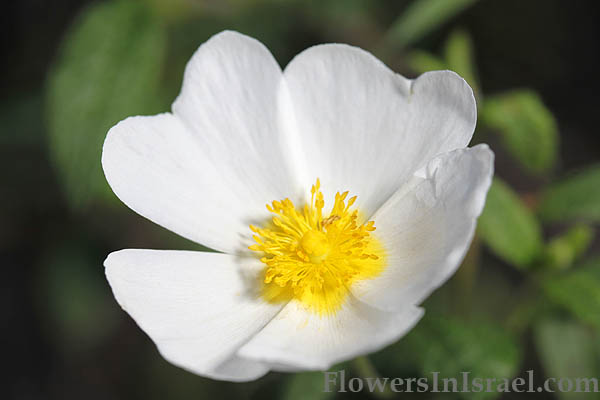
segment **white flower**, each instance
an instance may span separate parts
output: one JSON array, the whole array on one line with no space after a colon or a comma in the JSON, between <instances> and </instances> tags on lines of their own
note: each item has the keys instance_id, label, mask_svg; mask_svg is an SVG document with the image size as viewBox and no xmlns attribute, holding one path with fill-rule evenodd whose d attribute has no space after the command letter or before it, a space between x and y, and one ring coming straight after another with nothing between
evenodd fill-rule
<instances>
[{"instance_id":1,"label":"white flower","mask_svg":"<svg viewBox=\"0 0 600 400\"><path fill-rule=\"evenodd\" d=\"M330 44L311 47L294 58L283 72L267 49L256 40L234 32L222 32L199 47L186 68L182 90L169 113L146 117L131 117L115 125L107 134L102 159L105 175L116 195L137 213L182 236L223 253L179 251L123 250L110 254L105 262L106 274L118 302L150 337L167 360L199 375L234 381L253 380L272 370L286 371L326 369L337 362L377 350L401 338L424 314L419 304L454 273L469 246L492 176L493 154L485 144L466 149L475 128L476 107L471 88L455 73L448 71L429 72L412 81L394 73L369 53L348 45Z\"/></svg>"}]
</instances>

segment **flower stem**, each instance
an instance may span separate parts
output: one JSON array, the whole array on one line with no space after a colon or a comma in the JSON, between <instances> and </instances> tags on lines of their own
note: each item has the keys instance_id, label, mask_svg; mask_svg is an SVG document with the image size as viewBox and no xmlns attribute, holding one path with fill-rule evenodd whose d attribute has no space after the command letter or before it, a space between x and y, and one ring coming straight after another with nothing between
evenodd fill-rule
<instances>
[{"instance_id":1,"label":"flower stem","mask_svg":"<svg viewBox=\"0 0 600 400\"><path fill-rule=\"evenodd\" d=\"M361 356L356 358L352 362L352 367L358 377L365 379L368 378L376 379L381 377L373 364L370 359L366 356ZM380 399L390 399L394 397L396 393L392 392L387 384L382 391L375 390L372 393L373 396Z\"/></svg>"},{"instance_id":2,"label":"flower stem","mask_svg":"<svg viewBox=\"0 0 600 400\"><path fill-rule=\"evenodd\" d=\"M506 316L505 325L509 331L513 332L516 336L521 336L529 327L536 314L538 314L540 308L543 304L540 300L541 297L535 279L530 276L522 285L518 290L516 295L517 301L511 312Z\"/></svg>"}]
</instances>

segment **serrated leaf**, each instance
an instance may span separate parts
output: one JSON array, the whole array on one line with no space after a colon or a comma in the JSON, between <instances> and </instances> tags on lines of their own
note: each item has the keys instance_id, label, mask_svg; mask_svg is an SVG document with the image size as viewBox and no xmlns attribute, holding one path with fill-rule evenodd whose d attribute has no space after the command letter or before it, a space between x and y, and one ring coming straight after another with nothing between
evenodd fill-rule
<instances>
[{"instance_id":1,"label":"serrated leaf","mask_svg":"<svg viewBox=\"0 0 600 400\"><path fill-rule=\"evenodd\" d=\"M554 166L557 156L559 135L557 125L553 115L546 107L537 93L529 90L517 90L506 93L485 98L480 114L480 123L498 132L506 149L530 172L537 174L548 171Z\"/></svg>"},{"instance_id":2,"label":"serrated leaf","mask_svg":"<svg viewBox=\"0 0 600 400\"><path fill-rule=\"evenodd\" d=\"M397 19L392 25L387 34L386 41L390 46L400 47L404 47L417 41L425 35L453 17L476 2L478 0L414 0Z\"/></svg>"},{"instance_id":3,"label":"serrated leaf","mask_svg":"<svg viewBox=\"0 0 600 400\"><path fill-rule=\"evenodd\" d=\"M561 306L586 323L600 329L600 257L586 262L581 267L565 273L549 277L543 281L542 286L547 297L556 304Z\"/></svg>"},{"instance_id":4,"label":"serrated leaf","mask_svg":"<svg viewBox=\"0 0 600 400\"><path fill-rule=\"evenodd\" d=\"M100 162L103 141L109 128L120 120L132 115L157 113L162 107L158 87L166 47L166 34L159 22L139 2L123 0L96 4L86 10L70 30L63 43L59 58L50 73L46 97L46 111L49 124L49 142L50 152L65 190L70 205L76 209L85 208L92 199L102 196L113 198L103 177Z\"/></svg>"},{"instance_id":5,"label":"serrated leaf","mask_svg":"<svg viewBox=\"0 0 600 400\"><path fill-rule=\"evenodd\" d=\"M530 267L540 254L542 249L542 242L541 229L533 214L527 209L518 196L511 188L499 179L495 178L488 193L485 207L478 223L478 232L484 243L498 256L513 266L524 269Z\"/></svg>"},{"instance_id":6,"label":"serrated leaf","mask_svg":"<svg viewBox=\"0 0 600 400\"><path fill-rule=\"evenodd\" d=\"M598 376L597 355L595 345L596 339L594 334L588 329L572 321L565 321L547 318L538 322L534 327L534 342L545 373L545 377L570 378L575 386L577 378L589 378ZM589 398L589 393L562 392L554 385L555 394L562 400L585 399Z\"/></svg>"},{"instance_id":7,"label":"serrated leaf","mask_svg":"<svg viewBox=\"0 0 600 400\"><path fill-rule=\"evenodd\" d=\"M600 222L600 165L594 165L576 174L550 186L544 191L541 200L538 211L541 218L546 221L565 221L578 220L588 222Z\"/></svg>"},{"instance_id":8,"label":"serrated leaf","mask_svg":"<svg viewBox=\"0 0 600 400\"><path fill-rule=\"evenodd\" d=\"M448 69L456 72L464 78L473 89L476 96L479 92L479 88L474 57L474 52L471 38L467 32L459 29L454 31L446 41L444 52Z\"/></svg>"}]
</instances>

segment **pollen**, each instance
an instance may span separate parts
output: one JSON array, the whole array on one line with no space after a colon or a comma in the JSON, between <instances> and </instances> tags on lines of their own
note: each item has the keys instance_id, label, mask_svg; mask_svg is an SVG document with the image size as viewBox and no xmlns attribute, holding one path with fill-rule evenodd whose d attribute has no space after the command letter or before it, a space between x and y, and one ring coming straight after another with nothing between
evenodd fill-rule
<instances>
[{"instance_id":1,"label":"pollen","mask_svg":"<svg viewBox=\"0 0 600 400\"><path fill-rule=\"evenodd\" d=\"M301 208L296 208L289 198L267 204L267 208L273 215L272 220L262 228L251 225L250 229L254 232L253 238L256 243L248 248L259 253L261 262L265 264L261 285L261 293L265 300L273 303L297 300L308 310L322 316L336 313L343 305L349 295L351 286L361 280L373 278L382 272L385 266L385 254L382 246L374 234L375 228L373 220L359 224L360 214L359 210L353 207L357 197L348 197L348 192L336 193L333 206L326 216L323 211L325 204L318 178L312 187L310 203Z\"/></svg>"}]
</instances>

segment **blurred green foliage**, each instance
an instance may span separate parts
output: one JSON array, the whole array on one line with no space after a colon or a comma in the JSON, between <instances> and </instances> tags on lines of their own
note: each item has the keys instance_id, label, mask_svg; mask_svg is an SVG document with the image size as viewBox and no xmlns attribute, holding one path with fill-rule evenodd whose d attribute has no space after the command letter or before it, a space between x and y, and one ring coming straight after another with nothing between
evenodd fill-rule
<instances>
[{"instance_id":1,"label":"blurred green foliage","mask_svg":"<svg viewBox=\"0 0 600 400\"><path fill-rule=\"evenodd\" d=\"M600 258L595 258L585 262L584 264L573 270L560 274L547 277L543 282L543 288L549 300L562 307L584 322L600 330Z\"/></svg>"},{"instance_id":2,"label":"blurred green foliage","mask_svg":"<svg viewBox=\"0 0 600 400\"><path fill-rule=\"evenodd\" d=\"M529 90L515 90L510 92L486 98L480 112L481 118L480 122L486 126L495 130L500 134L503 143L509 151L522 165L528 171L534 173L544 173L553 167L556 161L557 153L558 129L553 116L536 93Z\"/></svg>"},{"instance_id":3,"label":"blurred green foliage","mask_svg":"<svg viewBox=\"0 0 600 400\"><path fill-rule=\"evenodd\" d=\"M264 42L284 66L302 46L321 41L346 41L368 48L405 75L446 68L458 72L473 88L478 104L479 122L473 142L489 142L510 167L500 170L491 187L472 248L454 281L440 289L426 304L428 314L403 340L348 367L348 374L417 377L440 371L443 377L459 378L462 371L471 371L472 377L496 378L522 376L527 364L542 365L545 376L600 376L600 258L589 255L597 251L596 225L600 220L600 165L591 165L571 175L561 172L560 132L555 116L534 90L505 87L497 93L486 93L477 65L477 42L466 28L452 25L437 50L422 45L432 34L442 32L461 13L478 2L474 0L409 0L395 3L360 0L303 1L297 0L214 1L108 0L87 6L68 30L47 79L45 93L22 98L2 110L0 121L7 129L1 143L24 144L38 140L32 132L44 129L36 118L22 118L26 123L14 124L16 116L27 116L44 105L47 124L47 150L72 217L95 234L94 240L108 247L147 244L172 248L180 239L168 239L163 229L140 224L131 213L111 206L117 203L103 176L100 161L102 144L108 129L126 116L167 111L180 86L185 64L195 49L211 35L223 29L237 29ZM234 397L238 398L327 399L336 395L322 392L322 373L271 374L257 382L235 386L200 378L167 364L137 329L131 336L146 341L131 348L124 331L132 329L112 299L100 271L102 259L90 243L68 235L44 254L40 272L38 299L46 330L62 354L90 354L106 345L122 349L118 362L141 371L134 379L142 382L144 398ZM497 398L499 393L464 393L457 398ZM515 175L527 177L527 191L515 183ZM560 399L581 398L559 392ZM198 248L185 243L177 248ZM529 341L536 347L532 357ZM105 220L118 221L106 227Z\"/></svg>"},{"instance_id":4,"label":"blurred green foliage","mask_svg":"<svg viewBox=\"0 0 600 400\"><path fill-rule=\"evenodd\" d=\"M542 242L541 227L531 211L525 206L517 194L505 183L498 178L495 178L488 193L485 209L480 217L478 225L478 232L486 244L500 257L510 264L523 269L531 267L539 255L542 249Z\"/></svg>"},{"instance_id":5,"label":"blurred green foliage","mask_svg":"<svg viewBox=\"0 0 600 400\"><path fill-rule=\"evenodd\" d=\"M285 400L325 400L333 398L335 395L335 391L327 392L323 391L324 385L324 380L323 373L319 371L309 372L297 373L290 377L284 385L280 399ZM332 368L332 372L338 369L336 368Z\"/></svg>"},{"instance_id":6,"label":"blurred green foliage","mask_svg":"<svg viewBox=\"0 0 600 400\"><path fill-rule=\"evenodd\" d=\"M540 216L543 220L552 222L556 221L565 222L576 220L579 221L596 222L600 222L600 165L594 165L574 175L551 184L544 190L539 208L539 212Z\"/></svg>"},{"instance_id":7,"label":"blurred green foliage","mask_svg":"<svg viewBox=\"0 0 600 400\"><path fill-rule=\"evenodd\" d=\"M74 25L63 46L62 53L50 76L47 93L47 113L49 124L49 149L55 161L72 206L81 209L87 207L94 198L101 196L106 199L114 198L103 176L100 161L101 149L107 130L117 122L131 115L156 113L166 108L168 103L159 93L162 67L165 60L166 34L158 19L138 2L123 0L92 5Z\"/></svg>"},{"instance_id":8,"label":"blurred green foliage","mask_svg":"<svg viewBox=\"0 0 600 400\"><path fill-rule=\"evenodd\" d=\"M522 357L521 350L514 339L507 331L491 322L482 320L465 321L464 319L430 314L400 342L402 353L411 352L414 356L418 370L423 376L427 376L434 371L440 371L440 380L444 378L455 378L460 381L462 371L470 372L470 378L481 378L494 377L498 379L513 377L518 371L520 361ZM470 399L487 399L497 397L497 393L460 393L459 398Z\"/></svg>"},{"instance_id":9,"label":"blurred green foliage","mask_svg":"<svg viewBox=\"0 0 600 400\"><path fill-rule=\"evenodd\" d=\"M41 306L46 312L44 316L49 336L64 353L80 356L94 350L113 332L117 324L123 317L122 313L110 303L111 291L103 282L103 271L97 267L93 251L86 242L76 238L70 238L62 243L58 243L48 250L44 258L45 262L40 266L38 300Z\"/></svg>"},{"instance_id":10,"label":"blurred green foliage","mask_svg":"<svg viewBox=\"0 0 600 400\"><path fill-rule=\"evenodd\" d=\"M400 48L412 44L417 41L422 37L477 1L478 0L421 0L412 2L393 24L388 31L386 39L389 44L396 48Z\"/></svg>"},{"instance_id":11,"label":"blurred green foliage","mask_svg":"<svg viewBox=\"0 0 600 400\"><path fill-rule=\"evenodd\" d=\"M466 31L459 29L450 34L445 44L444 53L447 64L447 68L456 72L460 75L470 84L474 91L475 96L478 97L479 91L479 87L475 65L473 44L470 36Z\"/></svg>"},{"instance_id":12,"label":"blurred green foliage","mask_svg":"<svg viewBox=\"0 0 600 400\"><path fill-rule=\"evenodd\" d=\"M408 54L407 59L407 63L410 68L418 73L422 73L427 71L436 70L443 70L448 69L448 65L445 61L430 53L426 51L414 50Z\"/></svg>"},{"instance_id":13,"label":"blurred green foliage","mask_svg":"<svg viewBox=\"0 0 600 400\"><path fill-rule=\"evenodd\" d=\"M595 344L599 339L594 332L572 320L563 320L556 318L545 318L536 323L534 330L534 341L544 369L548 376L570 378L574 380L583 377L595 377L600 367L598 362L600 355ZM560 392L554 382L553 387L557 395L561 400L582 399L589 399L590 393L578 393ZM556 344L570 344L565 346Z\"/></svg>"},{"instance_id":14,"label":"blurred green foliage","mask_svg":"<svg viewBox=\"0 0 600 400\"><path fill-rule=\"evenodd\" d=\"M549 268L564 269L571 267L578 257L587 250L594 236L594 231L590 226L580 224L572 227L565 233L553 239L546 245L543 263Z\"/></svg>"}]
</instances>

